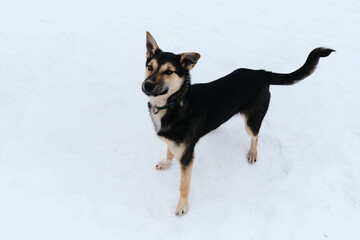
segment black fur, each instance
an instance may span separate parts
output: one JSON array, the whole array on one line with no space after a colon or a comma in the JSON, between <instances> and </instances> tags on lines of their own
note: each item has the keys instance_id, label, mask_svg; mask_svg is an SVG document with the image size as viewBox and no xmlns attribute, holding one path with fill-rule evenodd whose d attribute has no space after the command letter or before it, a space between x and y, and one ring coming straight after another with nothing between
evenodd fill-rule
<instances>
[{"instance_id":1,"label":"black fur","mask_svg":"<svg viewBox=\"0 0 360 240\"><path fill-rule=\"evenodd\" d=\"M290 85L295 83L305 78L311 74L315 70L318 63L320 57L326 57L330 55L334 50L333 49L323 48L315 48L309 55L306 61L303 66L299 69L289 74L285 74L273 73L271 76L270 80L270 84L277 85Z\"/></svg>"},{"instance_id":2,"label":"black fur","mask_svg":"<svg viewBox=\"0 0 360 240\"><path fill-rule=\"evenodd\" d=\"M238 113L244 114L247 120L247 124L255 136L259 133L262 121L267 111L270 100L269 86L272 84L279 85L290 85L310 75L315 69L318 63L320 57L325 57L335 50L324 48L316 48L309 55L304 65L296 71L289 74L284 74L274 73L263 70L238 69L226 76L214 81L208 83L191 85L189 71L186 71L181 65L179 56L171 53L159 52L147 60L147 64L154 57L160 65L168 61L176 67L176 73L185 80L179 91L169 97L168 102L178 99L183 100L174 109L168 110L161 120L161 128L156 134L178 143L184 143L187 149L180 162L184 168L191 162L193 152L195 145L202 136L215 129L228 120L234 115ZM151 111L151 103L149 107Z\"/></svg>"}]
</instances>

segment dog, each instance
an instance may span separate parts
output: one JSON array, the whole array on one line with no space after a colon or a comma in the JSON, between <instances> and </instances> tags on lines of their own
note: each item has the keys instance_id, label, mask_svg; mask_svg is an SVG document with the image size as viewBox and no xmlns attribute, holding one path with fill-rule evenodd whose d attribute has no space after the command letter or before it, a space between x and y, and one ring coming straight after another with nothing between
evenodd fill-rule
<instances>
[{"instance_id":1,"label":"dog","mask_svg":"<svg viewBox=\"0 0 360 240\"><path fill-rule=\"evenodd\" d=\"M146 31L146 68L145 79L142 84L142 91L149 97L148 108L155 130L159 138L167 144L167 157L156 165L156 169L163 170L168 168L174 157L179 161L181 170L180 197L175 213L178 217L184 215L188 210L188 200L192 170L194 159L194 148L199 139L211 131L217 128L239 112L244 118L246 130L251 139L251 144L247 156L248 162L253 165L257 159L257 150L258 136L261 124L269 106L270 98L269 85L292 85L312 74L318 63L320 57L326 57L335 50L323 47L314 49L309 55L304 65L297 70L289 74L275 73L263 70L254 70L241 68L234 71L228 75L212 82L199 84L191 84L189 71L195 66L200 57L199 53L193 52L178 54L162 51L150 33Z\"/></svg>"}]
</instances>

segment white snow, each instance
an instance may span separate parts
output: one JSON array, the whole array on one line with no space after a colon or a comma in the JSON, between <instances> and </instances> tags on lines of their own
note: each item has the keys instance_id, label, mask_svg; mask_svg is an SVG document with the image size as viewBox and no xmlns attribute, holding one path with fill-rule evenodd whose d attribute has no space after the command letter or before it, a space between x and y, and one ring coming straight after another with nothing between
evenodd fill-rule
<instances>
[{"instance_id":1,"label":"white snow","mask_svg":"<svg viewBox=\"0 0 360 240\"><path fill-rule=\"evenodd\" d=\"M360 17L360 2L356 0L248 1L90 1L2 0L0 8L0 240L113 239L302 239L359 239L360 233ZM182 218L174 215L179 195L180 170L176 161L165 171L155 171L155 164L166 156L166 147L156 136L147 109L147 98L141 91L145 65L145 33L148 29L162 49L178 53L196 50L202 56L192 72L193 83L212 81L240 67L269 70L276 72L290 72L301 66L312 49L319 46L335 48L337 52L320 61L319 67L313 75L295 86L271 87L272 99L260 133L257 164L248 165L246 156L250 143L241 117L237 116L202 139L197 146L189 201L190 211Z\"/></svg>"}]
</instances>

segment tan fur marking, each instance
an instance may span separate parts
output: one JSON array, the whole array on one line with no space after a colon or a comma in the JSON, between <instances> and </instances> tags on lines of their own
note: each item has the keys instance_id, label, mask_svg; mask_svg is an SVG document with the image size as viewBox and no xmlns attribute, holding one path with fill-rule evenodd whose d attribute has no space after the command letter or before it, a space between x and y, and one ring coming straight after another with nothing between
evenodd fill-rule
<instances>
[{"instance_id":1,"label":"tan fur marking","mask_svg":"<svg viewBox=\"0 0 360 240\"><path fill-rule=\"evenodd\" d=\"M167 144L168 148L170 151L179 162L181 158L182 157L185 150L185 145L183 144L178 144L164 137L157 136Z\"/></svg>"},{"instance_id":2,"label":"tan fur marking","mask_svg":"<svg viewBox=\"0 0 360 240\"><path fill-rule=\"evenodd\" d=\"M162 72L166 71L167 70L175 71L176 69L173 65L169 63L166 63L161 66L159 71Z\"/></svg>"},{"instance_id":3,"label":"tan fur marking","mask_svg":"<svg viewBox=\"0 0 360 240\"><path fill-rule=\"evenodd\" d=\"M181 174L180 189L179 187L180 193L180 197L179 202L176 209L176 213L174 213L178 216L181 216L187 212L188 208L188 198L190 190L190 184L194 159L194 154L191 161L191 163L187 166L185 167L181 166Z\"/></svg>"},{"instance_id":4,"label":"tan fur marking","mask_svg":"<svg viewBox=\"0 0 360 240\"><path fill-rule=\"evenodd\" d=\"M251 144L248 154L248 161L250 164L254 164L256 162L257 158L257 148L258 140L258 136L254 136L256 137L251 137Z\"/></svg>"},{"instance_id":5,"label":"tan fur marking","mask_svg":"<svg viewBox=\"0 0 360 240\"><path fill-rule=\"evenodd\" d=\"M150 61L146 67L145 74L145 78L146 78L152 73L156 70L157 70L158 66L158 64L156 60L154 59ZM147 66L152 66L153 70L151 71L148 70Z\"/></svg>"},{"instance_id":6,"label":"tan fur marking","mask_svg":"<svg viewBox=\"0 0 360 240\"><path fill-rule=\"evenodd\" d=\"M156 166L156 169L159 170L164 170L168 168L172 162L172 161L174 157L174 156L170 150L168 146L167 150L166 159L164 159L158 162Z\"/></svg>"},{"instance_id":7,"label":"tan fur marking","mask_svg":"<svg viewBox=\"0 0 360 240\"><path fill-rule=\"evenodd\" d=\"M158 80L163 80L165 85L169 86L172 83L170 82L175 82L176 79L180 77L178 75L174 73L170 75L163 74L165 71L170 70L174 72L176 71L176 69L173 65L169 63L166 63L160 67L159 70L159 71L156 77L156 82L160 81Z\"/></svg>"},{"instance_id":8,"label":"tan fur marking","mask_svg":"<svg viewBox=\"0 0 360 240\"><path fill-rule=\"evenodd\" d=\"M250 151L255 152L257 151L258 138L258 134L257 136L251 138L251 144Z\"/></svg>"},{"instance_id":9,"label":"tan fur marking","mask_svg":"<svg viewBox=\"0 0 360 240\"><path fill-rule=\"evenodd\" d=\"M254 134L250 128L247 124L247 117L244 115L243 114L244 119L245 127L247 134L252 137L254 136Z\"/></svg>"},{"instance_id":10,"label":"tan fur marking","mask_svg":"<svg viewBox=\"0 0 360 240\"><path fill-rule=\"evenodd\" d=\"M250 150L249 148L247 159L248 157L248 161L250 164L254 164L256 162L257 156L257 149L258 139L258 135L255 136L251 129L250 128L247 124L247 119L245 115L243 115L245 124L245 128L248 134L251 138L251 143Z\"/></svg>"},{"instance_id":11,"label":"tan fur marking","mask_svg":"<svg viewBox=\"0 0 360 240\"><path fill-rule=\"evenodd\" d=\"M174 156L169 149L168 147L167 150L167 160L171 160L175 157Z\"/></svg>"}]
</instances>

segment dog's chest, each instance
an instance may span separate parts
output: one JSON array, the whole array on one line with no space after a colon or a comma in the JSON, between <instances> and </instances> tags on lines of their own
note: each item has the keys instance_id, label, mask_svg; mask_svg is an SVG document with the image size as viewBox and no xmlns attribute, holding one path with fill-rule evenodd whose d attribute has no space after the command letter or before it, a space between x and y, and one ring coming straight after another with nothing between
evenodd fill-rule
<instances>
[{"instance_id":1,"label":"dog's chest","mask_svg":"<svg viewBox=\"0 0 360 240\"><path fill-rule=\"evenodd\" d=\"M158 133L161 129L161 120L164 115L165 115L167 110L164 110L157 112L157 114L154 113L152 107L150 110L150 116L154 126L156 132Z\"/></svg>"}]
</instances>

